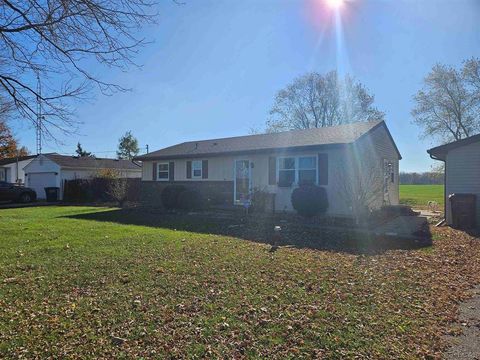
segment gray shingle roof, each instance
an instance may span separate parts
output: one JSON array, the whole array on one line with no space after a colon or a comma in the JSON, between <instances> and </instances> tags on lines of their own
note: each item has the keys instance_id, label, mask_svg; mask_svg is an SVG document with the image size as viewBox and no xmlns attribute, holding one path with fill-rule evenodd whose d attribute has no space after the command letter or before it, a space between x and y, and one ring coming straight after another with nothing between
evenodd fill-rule
<instances>
[{"instance_id":1,"label":"gray shingle roof","mask_svg":"<svg viewBox=\"0 0 480 360\"><path fill-rule=\"evenodd\" d=\"M46 154L44 155L62 167L75 168L97 168L104 169L102 168L120 169L126 169L139 170L141 166L129 160L122 160L102 158L86 157L79 157L62 155L54 153L52 154Z\"/></svg>"},{"instance_id":2,"label":"gray shingle roof","mask_svg":"<svg viewBox=\"0 0 480 360\"><path fill-rule=\"evenodd\" d=\"M480 141L480 134L477 134L464 139L459 140L443 145L432 148L426 151L429 154L439 160L445 160L448 151Z\"/></svg>"},{"instance_id":3,"label":"gray shingle roof","mask_svg":"<svg viewBox=\"0 0 480 360\"><path fill-rule=\"evenodd\" d=\"M28 156L23 156L16 158L16 157L1 159L0 162L0 166L3 165L5 165L15 163L18 161L16 160L21 161L28 160L36 157L36 155L26 155Z\"/></svg>"},{"instance_id":4,"label":"gray shingle roof","mask_svg":"<svg viewBox=\"0 0 480 360\"><path fill-rule=\"evenodd\" d=\"M136 157L137 160L142 160L183 157L193 157L207 155L213 155L229 153L236 153L256 151L272 151L278 149L285 149L324 145L345 144L351 143L374 128L378 125L383 123L383 121L374 121L372 122L361 122L330 127L299 130L295 130L284 132L254 135L197 141L186 142Z\"/></svg>"}]
</instances>

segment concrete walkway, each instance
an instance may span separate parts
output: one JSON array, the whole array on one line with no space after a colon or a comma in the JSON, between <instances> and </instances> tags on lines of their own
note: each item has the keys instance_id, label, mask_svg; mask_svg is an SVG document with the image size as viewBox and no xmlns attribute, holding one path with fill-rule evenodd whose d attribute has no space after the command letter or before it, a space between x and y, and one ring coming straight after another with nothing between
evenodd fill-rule
<instances>
[{"instance_id":1,"label":"concrete walkway","mask_svg":"<svg viewBox=\"0 0 480 360\"><path fill-rule=\"evenodd\" d=\"M468 360L480 359L480 286L477 286L473 291L473 297L460 305L459 312L459 326L461 326L463 333L458 336L447 336L446 339L452 345L445 354L444 358L451 360L455 359Z\"/></svg>"}]
</instances>

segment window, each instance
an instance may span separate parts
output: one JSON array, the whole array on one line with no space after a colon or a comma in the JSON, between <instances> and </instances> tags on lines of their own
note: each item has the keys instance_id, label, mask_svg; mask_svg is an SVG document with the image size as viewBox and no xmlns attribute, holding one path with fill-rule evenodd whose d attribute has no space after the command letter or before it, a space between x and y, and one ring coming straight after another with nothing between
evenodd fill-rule
<instances>
[{"instance_id":1,"label":"window","mask_svg":"<svg viewBox=\"0 0 480 360\"><path fill-rule=\"evenodd\" d=\"M315 184L317 181L317 157L299 157L298 160L298 184Z\"/></svg>"},{"instance_id":2,"label":"window","mask_svg":"<svg viewBox=\"0 0 480 360\"><path fill-rule=\"evenodd\" d=\"M278 169L278 186L283 187L290 187L293 183L302 184L313 184L317 183L317 156L307 156L305 157L291 157L279 158Z\"/></svg>"},{"instance_id":3,"label":"window","mask_svg":"<svg viewBox=\"0 0 480 360\"><path fill-rule=\"evenodd\" d=\"M202 178L202 161L200 160L194 160L196 161L192 161L192 177L195 178Z\"/></svg>"},{"instance_id":4,"label":"window","mask_svg":"<svg viewBox=\"0 0 480 360\"><path fill-rule=\"evenodd\" d=\"M168 181L169 179L169 164L167 163L159 163L158 166L157 176L157 180L164 181Z\"/></svg>"},{"instance_id":5,"label":"window","mask_svg":"<svg viewBox=\"0 0 480 360\"><path fill-rule=\"evenodd\" d=\"M282 187L287 187L292 185L295 181L295 158L291 157L286 158L279 158L279 162L278 185Z\"/></svg>"}]
</instances>

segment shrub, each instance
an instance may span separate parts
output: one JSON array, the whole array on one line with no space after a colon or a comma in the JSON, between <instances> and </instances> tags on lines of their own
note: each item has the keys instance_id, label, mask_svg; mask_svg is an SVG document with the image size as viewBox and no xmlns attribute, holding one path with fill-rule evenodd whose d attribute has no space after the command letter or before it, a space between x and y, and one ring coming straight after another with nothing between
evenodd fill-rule
<instances>
[{"instance_id":1,"label":"shrub","mask_svg":"<svg viewBox=\"0 0 480 360\"><path fill-rule=\"evenodd\" d=\"M385 205L371 212L369 219L370 223L379 223L400 216L416 216L420 214L412 210L410 206L404 205Z\"/></svg>"},{"instance_id":2,"label":"shrub","mask_svg":"<svg viewBox=\"0 0 480 360\"><path fill-rule=\"evenodd\" d=\"M113 200L117 201L120 207L124 207L123 206L128 197L129 185L128 179L122 178L117 179L112 179L108 183L107 187L108 187L107 193Z\"/></svg>"},{"instance_id":3,"label":"shrub","mask_svg":"<svg viewBox=\"0 0 480 360\"><path fill-rule=\"evenodd\" d=\"M204 208L206 204L206 200L199 191L193 190L184 190L179 194L178 199L178 208L184 210L190 211L191 210L198 210Z\"/></svg>"},{"instance_id":4,"label":"shrub","mask_svg":"<svg viewBox=\"0 0 480 360\"><path fill-rule=\"evenodd\" d=\"M292 206L300 215L308 217L316 215L322 213L326 212L328 205L328 200L326 191L324 188L313 185L303 185L293 190L291 197Z\"/></svg>"},{"instance_id":5,"label":"shrub","mask_svg":"<svg viewBox=\"0 0 480 360\"><path fill-rule=\"evenodd\" d=\"M164 188L164 189L161 194L161 198L162 204L166 209L174 209L178 208L178 198L180 193L186 190L184 186L180 185L169 185Z\"/></svg>"},{"instance_id":6,"label":"shrub","mask_svg":"<svg viewBox=\"0 0 480 360\"><path fill-rule=\"evenodd\" d=\"M271 209L269 207L273 206L272 201L272 196L275 196L274 195L263 189L256 188L253 190L252 197L251 196L252 200L253 211L262 213L267 211Z\"/></svg>"}]
</instances>

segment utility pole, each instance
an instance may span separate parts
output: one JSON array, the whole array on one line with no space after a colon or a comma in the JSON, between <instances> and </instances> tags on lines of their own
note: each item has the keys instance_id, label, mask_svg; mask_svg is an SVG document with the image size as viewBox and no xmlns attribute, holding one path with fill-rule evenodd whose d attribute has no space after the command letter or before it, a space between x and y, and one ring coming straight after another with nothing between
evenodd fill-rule
<instances>
[{"instance_id":1,"label":"utility pole","mask_svg":"<svg viewBox=\"0 0 480 360\"><path fill-rule=\"evenodd\" d=\"M149 146L147 143L146 148L146 152L148 155L149 151Z\"/></svg>"},{"instance_id":2,"label":"utility pole","mask_svg":"<svg viewBox=\"0 0 480 360\"><path fill-rule=\"evenodd\" d=\"M42 117L43 119L42 112L41 91L41 87L40 78L38 72L37 73L37 111L36 132L36 149L37 155L40 155L42 151Z\"/></svg>"}]
</instances>

